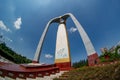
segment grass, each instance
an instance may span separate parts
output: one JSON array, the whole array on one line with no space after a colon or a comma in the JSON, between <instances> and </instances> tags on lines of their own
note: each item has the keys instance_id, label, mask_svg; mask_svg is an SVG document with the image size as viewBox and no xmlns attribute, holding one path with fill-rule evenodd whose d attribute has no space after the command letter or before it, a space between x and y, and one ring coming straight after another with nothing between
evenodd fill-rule
<instances>
[{"instance_id":1,"label":"grass","mask_svg":"<svg viewBox=\"0 0 120 80\"><path fill-rule=\"evenodd\" d=\"M63 74L63 75L58 78L53 79L56 80L120 80L120 62L113 64L108 64L104 66L89 67L84 67L72 70Z\"/></svg>"}]
</instances>

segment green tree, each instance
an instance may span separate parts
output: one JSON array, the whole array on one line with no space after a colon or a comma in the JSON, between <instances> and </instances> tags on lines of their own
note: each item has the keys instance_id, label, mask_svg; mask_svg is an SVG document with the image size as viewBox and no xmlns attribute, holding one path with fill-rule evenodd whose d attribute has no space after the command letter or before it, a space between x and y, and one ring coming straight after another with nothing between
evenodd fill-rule
<instances>
[{"instance_id":1,"label":"green tree","mask_svg":"<svg viewBox=\"0 0 120 80\"><path fill-rule=\"evenodd\" d=\"M114 53L109 51L107 52L106 52L99 57L102 63L103 62L109 62L117 60L120 60L120 54L118 53L118 49L120 49L120 46L116 46L115 51ZM106 58L107 55L109 58Z\"/></svg>"},{"instance_id":2,"label":"green tree","mask_svg":"<svg viewBox=\"0 0 120 80\"><path fill-rule=\"evenodd\" d=\"M12 61L18 64L23 63L28 63L33 62L31 60L26 58L27 57L22 56L14 51L10 48L6 46L5 42L2 40L3 36L1 34L0 36L0 55L10 60L11 61Z\"/></svg>"},{"instance_id":3,"label":"green tree","mask_svg":"<svg viewBox=\"0 0 120 80\"><path fill-rule=\"evenodd\" d=\"M81 68L79 67L87 66L88 63L87 60L81 60L78 62L73 63L73 67L76 68Z\"/></svg>"}]
</instances>

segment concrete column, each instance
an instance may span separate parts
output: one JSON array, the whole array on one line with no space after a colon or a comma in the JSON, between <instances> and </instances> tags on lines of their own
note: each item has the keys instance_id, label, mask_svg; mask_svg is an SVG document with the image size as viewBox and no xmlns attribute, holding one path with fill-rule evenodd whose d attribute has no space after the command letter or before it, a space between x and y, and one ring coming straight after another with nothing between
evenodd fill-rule
<instances>
[{"instance_id":1,"label":"concrete column","mask_svg":"<svg viewBox=\"0 0 120 80\"><path fill-rule=\"evenodd\" d=\"M56 66L60 68L60 70L64 70L62 69L67 70L71 68L71 64L70 51L68 42L68 38L66 29L66 25L64 23L60 23L58 27L57 35L56 42L55 58L55 64L58 65Z\"/></svg>"}]
</instances>

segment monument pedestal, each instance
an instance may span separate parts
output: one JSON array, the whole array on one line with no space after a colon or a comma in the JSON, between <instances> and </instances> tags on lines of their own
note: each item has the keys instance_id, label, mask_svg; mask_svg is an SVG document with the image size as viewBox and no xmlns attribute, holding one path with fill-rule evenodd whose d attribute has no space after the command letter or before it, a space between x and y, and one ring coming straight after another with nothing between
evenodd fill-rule
<instances>
[{"instance_id":1,"label":"monument pedestal","mask_svg":"<svg viewBox=\"0 0 120 80\"><path fill-rule=\"evenodd\" d=\"M62 71L66 70L70 70L71 68L71 62L64 62L62 63L55 63L56 67L57 67Z\"/></svg>"},{"instance_id":2,"label":"monument pedestal","mask_svg":"<svg viewBox=\"0 0 120 80\"><path fill-rule=\"evenodd\" d=\"M40 63L38 61L34 61L33 59L32 63Z\"/></svg>"},{"instance_id":3,"label":"monument pedestal","mask_svg":"<svg viewBox=\"0 0 120 80\"><path fill-rule=\"evenodd\" d=\"M88 64L89 66L93 66L99 63L99 58L97 54L98 53L94 53L94 54L88 56Z\"/></svg>"}]
</instances>

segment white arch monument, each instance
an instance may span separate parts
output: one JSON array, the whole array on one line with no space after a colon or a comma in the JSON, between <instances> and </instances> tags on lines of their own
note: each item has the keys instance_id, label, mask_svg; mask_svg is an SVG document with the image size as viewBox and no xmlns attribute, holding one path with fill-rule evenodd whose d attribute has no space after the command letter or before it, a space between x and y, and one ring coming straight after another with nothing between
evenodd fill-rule
<instances>
[{"instance_id":1,"label":"white arch monument","mask_svg":"<svg viewBox=\"0 0 120 80\"><path fill-rule=\"evenodd\" d=\"M64 40L67 40L64 44L65 44L64 46L68 45L67 35L66 32L66 28L64 27L66 27L65 23L68 17L70 17L73 21L76 26L81 37L85 47L87 53L88 59L88 65L91 66L95 65L98 61L99 63L99 59L97 54L87 34L81 25L78 21L74 16L74 15L70 13L67 13L62 16L51 19L46 26L42 35L39 42L35 55L33 61L34 62L38 63L39 61L39 60L41 53L42 47L44 40L45 37L51 23L59 23L59 25L57 35L57 40L59 39L58 43L56 40L56 48L55 59L55 63L59 66L57 67L62 66L64 66L61 64L68 65L70 67L71 62L69 50L69 46L66 47L67 49L66 48L67 52L66 50L67 54L66 52L67 57L63 58L65 57L61 57L57 55L57 50L59 49L57 43L58 45L60 41L59 36L61 36L62 34L65 35ZM60 35L59 32L61 33L60 30L64 30L64 32ZM64 62L66 61L67 63ZM62 28L63 27L65 28ZM63 60L60 60L61 59Z\"/></svg>"}]
</instances>

